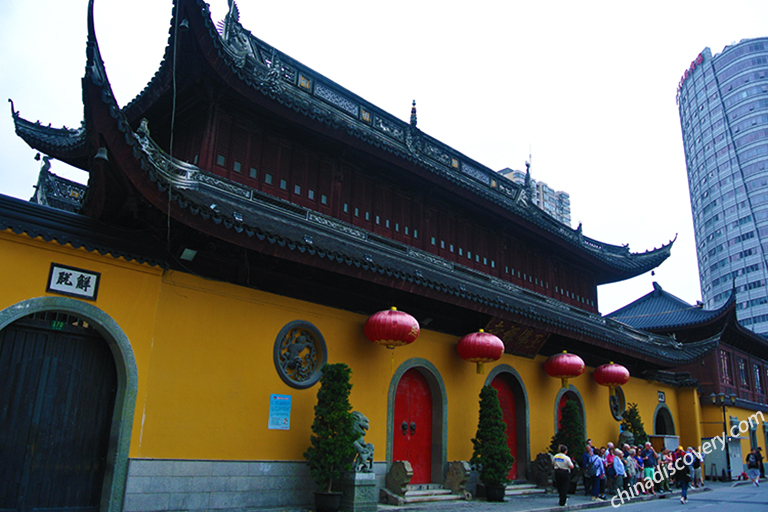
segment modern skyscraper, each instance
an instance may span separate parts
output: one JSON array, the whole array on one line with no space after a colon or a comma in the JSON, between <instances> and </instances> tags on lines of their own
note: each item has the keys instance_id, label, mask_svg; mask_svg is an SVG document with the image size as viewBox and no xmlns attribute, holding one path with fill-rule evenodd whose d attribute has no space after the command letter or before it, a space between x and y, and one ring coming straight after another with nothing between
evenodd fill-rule
<instances>
[{"instance_id":1,"label":"modern skyscraper","mask_svg":"<svg viewBox=\"0 0 768 512\"><path fill-rule=\"evenodd\" d=\"M768 37L740 41L713 57L709 48L704 49L685 72L678 87L678 103L691 199L701 287L704 307L712 309L722 304L735 287L737 294L737 314L741 324L760 334L768 334L768 271L766 258L768 254L768 77Z\"/></svg>"}]
</instances>

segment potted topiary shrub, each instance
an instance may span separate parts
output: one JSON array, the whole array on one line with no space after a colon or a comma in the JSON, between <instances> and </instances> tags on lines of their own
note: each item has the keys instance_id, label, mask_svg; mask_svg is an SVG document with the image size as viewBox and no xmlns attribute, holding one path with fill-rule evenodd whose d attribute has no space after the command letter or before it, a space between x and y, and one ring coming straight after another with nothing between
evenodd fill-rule
<instances>
[{"instance_id":1,"label":"potted topiary shrub","mask_svg":"<svg viewBox=\"0 0 768 512\"><path fill-rule=\"evenodd\" d=\"M476 437L472 439L474 449L470 463L478 469L481 482L485 485L487 501L503 501L508 475L515 460L511 454L507 443L506 428L496 390L492 387L487 385L482 388L480 395L479 419Z\"/></svg>"},{"instance_id":2,"label":"potted topiary shrub","mask_svg":"<svg viewBox=\"0 0 768 512\"><path fill-rule=\"evenodd\" d=\"M355 453L354 442L357 436L355 431L349 396L352 386L350 382L351 369L345 363L325 364L322 370L314 419L312 426L311 446L304 453L311 475L317 486L315 493L315 507L317 512L332 512L339 509L341 493L332 492L333 483L341 477L343 473L350 470Z\"/></svg>"}]
</instances>

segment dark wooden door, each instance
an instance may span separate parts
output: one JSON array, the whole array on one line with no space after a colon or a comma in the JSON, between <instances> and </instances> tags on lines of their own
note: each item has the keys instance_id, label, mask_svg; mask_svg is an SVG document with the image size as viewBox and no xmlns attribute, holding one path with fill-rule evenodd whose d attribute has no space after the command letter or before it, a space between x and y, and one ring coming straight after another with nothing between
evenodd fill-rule
<instances>
[{"instance_id":1,"label":"dark wooden door","mask_svg":"<svg viewBox=\"0 0 768 512\"><path fill-rule=\"evenodd\" d=\"M506 429L507 443L511 453L515 460L507 478L511 480L516 480L518 467L517 461L518 457L517 450L517 415L515 398L511 387L507 379L500 375L493 379L491 386L496 389L503 416L503 420L506 425Z\"/></svg>"},{"instance_id":2,"label":"dark wooden door","mask_svg":"<svg viewBox=\"0 0 768 512\"><path fill-rule=\"evenodd\" d=\"M432 395L426 378L416 369L411 369L406 372L399 381L396 392L393 435L393 460L406 460L411 463L413 474L410 484L431 483L432 421Z\"/></svg>"},{"instance_id":3,"label":"dark wooden door","mask_svg":"<svg viewBox=\"0 0 768 512\"><path fill-rule=\"evenodd\" d=\"M53 313L43 313L17 322L0 331L0 471L0 510L25 512L38 509L97 511L100 502L117 382L115 364L107 343L96 331L72 316Z\"/></svg>"}]
</instances>

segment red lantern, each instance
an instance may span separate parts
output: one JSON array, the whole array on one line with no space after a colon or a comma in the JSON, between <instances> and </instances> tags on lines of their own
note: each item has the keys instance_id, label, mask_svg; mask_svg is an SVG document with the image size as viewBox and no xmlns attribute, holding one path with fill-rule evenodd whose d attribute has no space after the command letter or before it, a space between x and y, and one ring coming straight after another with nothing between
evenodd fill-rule
<instances>
[{"instance_id":1,"label":"red lantern","mask_svg":"<svg viewBox=\"0 0 768 512\"><path fill-rule=\"evenodd\" d=\"M392 307L391 309L378 312L369 317L364 326L364 332L366 337L374 343L386 346L387 349L393 349L398 346L403 346L412 343L418 336L420 332L420 328L416 319L412 316L404 312L398 311L396 307ZM392 371L394 371L394 352L392 355Z\"/></svg>"},{"instance_id":2,"label":"red lantern","mask_svg":"<svg viewBox=\"0 0 768 512\"><path fill-rule=\"evenodd\" d=\"M621 365L610 362L611 363L602 365L595 369L593 376L594 381L600 385L609 387L609 394L614 395L614 387L620 386L626 384L630 378L630 374L627 368Z\"/></svg>"},{"instance_id":3,"label":"red lantern","mask_svg":"<svg viewBox=\"0 0 768 512\"><path fill-rule=\"evenodd\" d=\"M544 368L547 374L552 377L561 379L563 389L568 387L567 379L577 377L584 373L585 369L584 361L578 355L568 353L564 350L562 353L549 357L545 363Z\"/></svg>"},{"instance_id":4,"label":"red lantern","mask_svg":"<svg viewBox=\"0 0 768 512\"><path fill-rule=\"evenodd\" d=\"M457 351L460 357L469 362L473 362L477 364L476 371L479 374L484 374L484 369L483 364L487 362L491 362L499 360L504 350L504 345L501 339L491 333L487 333L482 328L478 332L469 334L461 338L457 346Z\"/></svg>"},{"instance_id":5,"label":"red lantern","mask_svg":"<svg viewBox=\"0 0 768 512\"><path fill-rule=\"evenodd\" d=\"M397 311L397 307L392 307L391 309L378 312L371 316L366 322L364 328L364 332L367 338L374 343L386 346L389 349L399 346L403 346L411 343L417 338L420 332L420 328L417 321L413 316L401 311Z\"/></svg>"}]
</instances>

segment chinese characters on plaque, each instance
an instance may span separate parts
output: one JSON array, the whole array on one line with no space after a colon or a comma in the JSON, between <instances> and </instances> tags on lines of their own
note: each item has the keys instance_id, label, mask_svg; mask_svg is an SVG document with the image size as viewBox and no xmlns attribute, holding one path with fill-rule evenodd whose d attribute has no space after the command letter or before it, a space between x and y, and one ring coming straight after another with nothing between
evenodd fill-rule
<instances>
[{"instance_id":1,"label":"chinese characters on plaque","mask_svg":"<svg viewBox=\"0 0 768 512\"><path fill-rule=\"evenodd\" d=\"M54 263L52 262L46 290L52 292L92 300L96 300L100 278L100 273L85 270Z\"/></svg>"}]
</instances>

